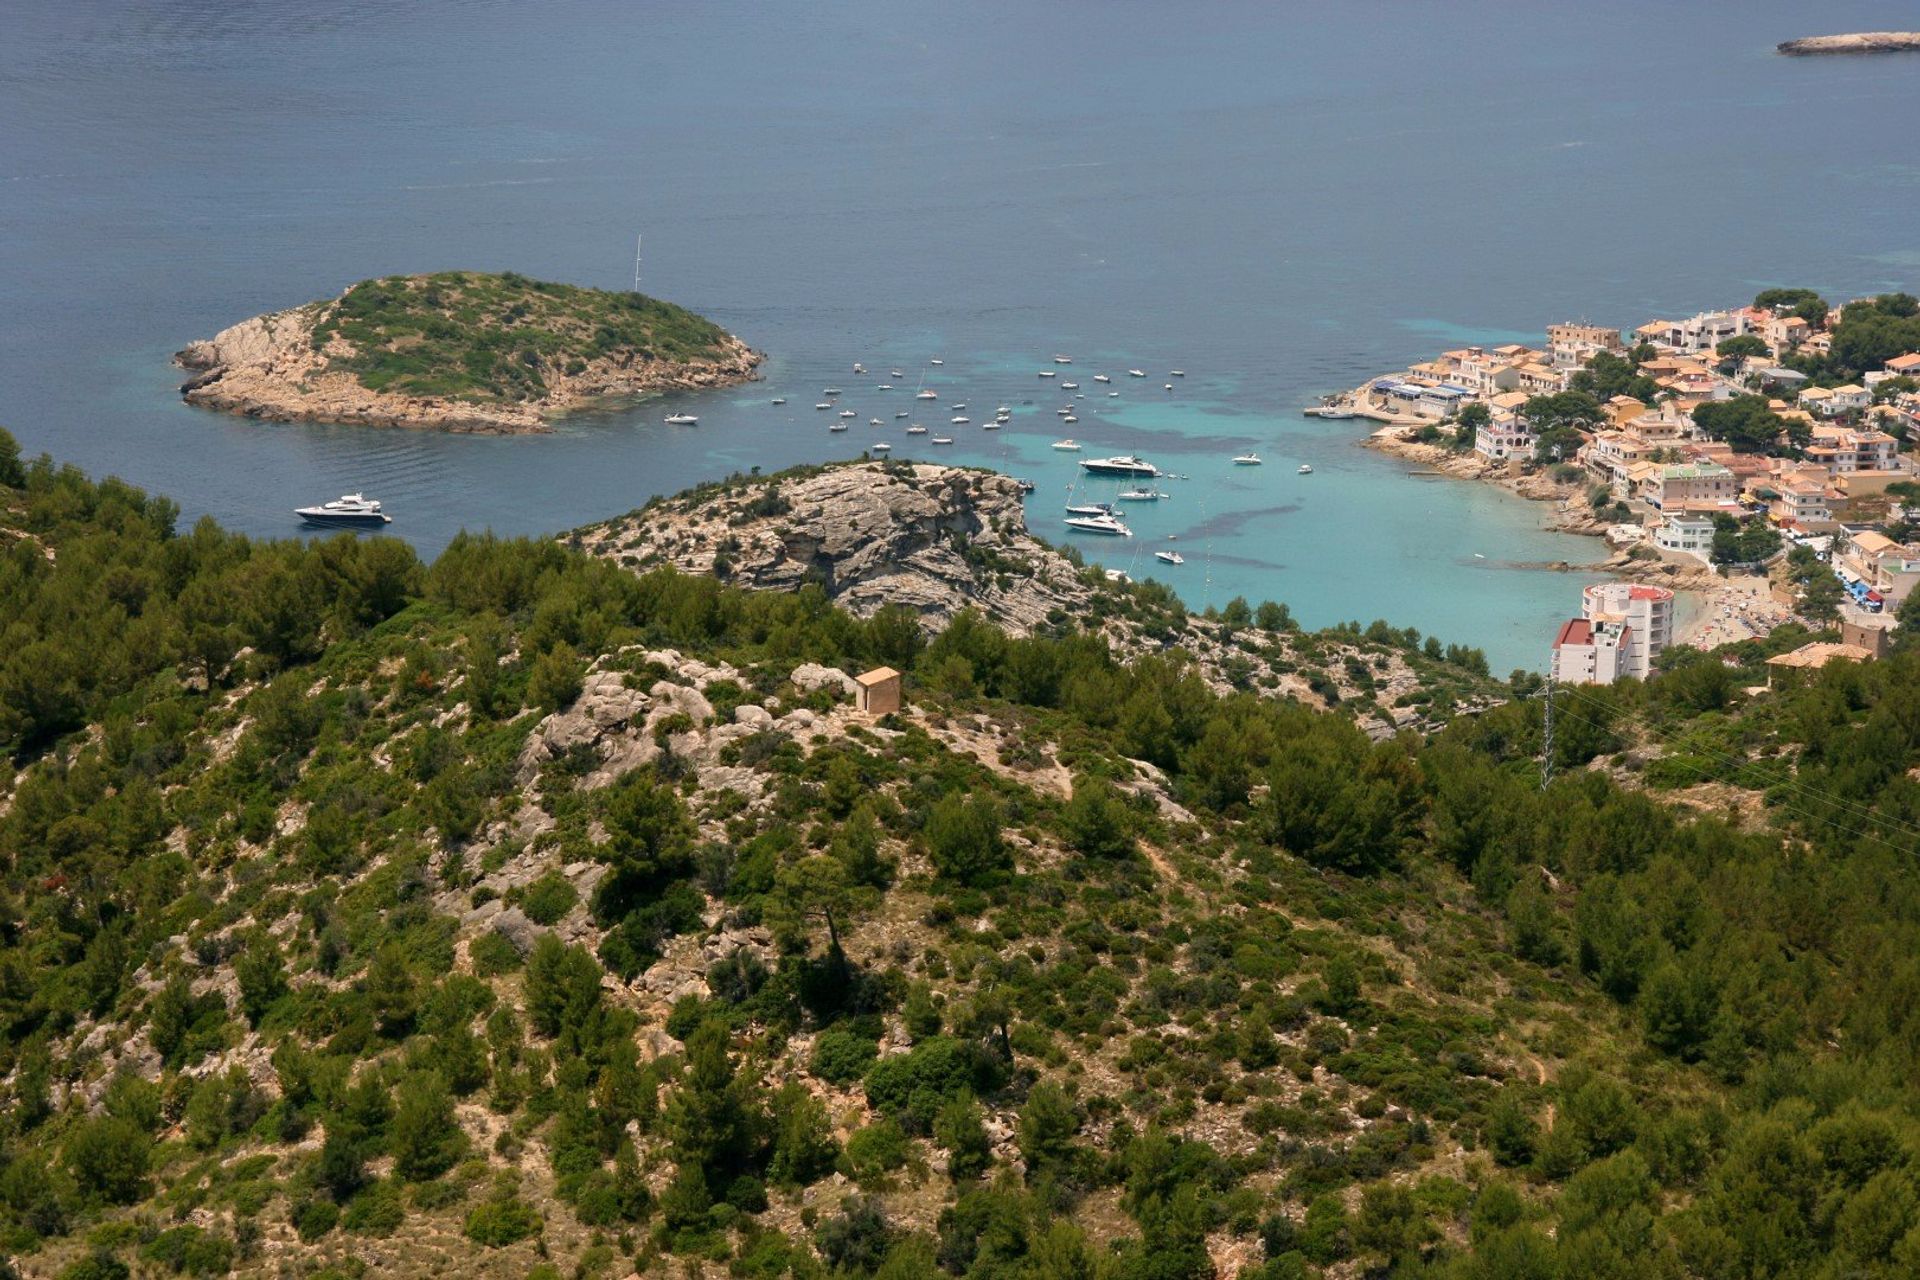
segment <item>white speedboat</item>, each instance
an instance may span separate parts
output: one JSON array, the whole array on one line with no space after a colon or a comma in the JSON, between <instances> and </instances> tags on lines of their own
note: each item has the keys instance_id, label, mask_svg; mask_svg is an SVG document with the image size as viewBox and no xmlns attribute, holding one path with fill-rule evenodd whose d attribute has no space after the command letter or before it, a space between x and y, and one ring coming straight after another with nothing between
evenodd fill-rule
<instances>
[{"instance_id":1,"label":"white speedboat","mask_svg":"<svg viewBox=\"0 0 1920 1280\"><path fill-rule=\"evenodd\" d=\"M840 411L838 416L844 419L851 419L857 417L857 413L852 410L848 409Z\"/></svg>"},{"instance_id":2,"label":"white speedboat","mask_svg":"<svg viewBox=\"0 0 1920 1280\"><path fill-rule=\"evenodd\" d=\"M1311 465L1302 463L1298 469L1298 474L1305 475L1310 474L1314 471Z\"/></svg>"},{"instance_id":3,"label":"white speedboat","mask_svg":"<svg viewBox=\"0 0 1920 1280\"><path fill-rule=\"evenodd\" d=\"M1065 523L1067 527L1076 531L1110 536L1131 537L1131 530L1122 522L1110 515L1102 516L1075 516L1066 518Z\"/></svg>"},{"instance_id":4,"label":"white speedboat","mask_svg":"<svg viewBox=\"0 0 1920 1280\"><path fill-rule=\"evenodd\" d=\"M870 419L870 426L878 427L884 425L883 421L877 417L875 417Z\"/></svg>"},{"instance_id":5,"label":"white speedboat","mask_svg":"<svg viewBox=\"0 0 1920 1280\"><path fill-rule=\"evenodd\" d=\"M1041 378L1053 378L1057 376L1056 372L1052 370L1040 370L1037 376Z\"/></svg>"},{"instance_id":6,"label":"white speedboat","mask_svg":"<svg viewBox=\"0 0 1920 1280\"><path fill-rule=\"evenodd\" d=\"M296 509L295 513L306 523L326 527L376 527L391 523L391 518L382 511L380 501L369 499L359 493L351 493L320 505Z\"/></svg>"},{"instance_id":7,"label":"white speedboat","mask_svg":"<svg viewBox=\"0 0 1920 1280\"><path fill-rule=\"evenodd\" d=\"M1070 357L1056 353L1052 358L1055 364L1064 365L1071 364L1072 362Z\"/></svg>"},{"instance_id":8,"label":"white speedboat","mask_svg":"<svg viewBox=\"0 0 1920 1280\"><path fill-rule=\"evenodd\" d=\"M1005 420L998 419L982 424L982 429L990 431L995 430L999 430L1005 424Z\"/></svg>"},{"instance_id":9,"label":"white speedboat","mask_svg":"<svg viewBox=\"0 0 1920 1280\"><path fill-rule=\"evenodd\" d=\"M955 442L952 437L942 436L933 436L930 443L937 446L944 445L951 445Z\"/></svg>"},{"instance_id":10,"label":"white speedboat","mask_svg":"<svg viewBox=\"0 0 1920 1280\"><path fill-rule=\"evenodd\" d=\"M922 435L927 434L928 430L924 425L916 423L911 425L907 428L907 434L912 435Z\"/></svg>"},{"instance_id":11,"label":"white speedboat","mask_svg":"<svg viewBox=\"0 0 1920 1280\"><path fill-rule=\"evenodd\" d=\"M1185 563L1184 558L1178 551L1163 550L1155 552L1155 558L1170 565L1180 565Z\"/></svg>"},{"instance_id":12,"label":"white speedboat","mask_svg":"<svg viewBox=\"0 0 1920 1280\"><path fill-rule=\"evenodd\" d=\"M1144 371L1136 368L1127 370L1130 377L1143 378L1146 376Z\"/></svg>"},{"instance_id":13,"label":"white speedboat","mask_svg":"<svg viewBox=\"0 0 1920 1280\"><path fill-rule=\"evenodd\" d=\"M951 417L950 422L953 425L967 425L971 422L967 416L961 415Z\"/></svg>"},{"instance_id":14,"label":"white speedboat","mask_svg":"<svg viewBox=\"0 0 1920 1280\"><path fill-rule=\"evenodd\" d=\"M829 402L822 402L815 405L816 410L828 410L832 408L832 404Z\"/></svg>"},{"instance_id":15,"label":"white speedboat","mask_svg":"<svg viewBox=\"0 0 1920 1280\"><path fill-rule=\"evenodd\" d=\"M892 445L886 442L879 442L870 446L871 452L878 454L891 453Z\"/></svg>"},{"instance_id":16,"label":"white speedboat","mask_svg":"<svg viewBox=\"0 0 1920 1280\"><path fill-rule=\"evenodd\" d=\"M856 362L852 366L852 371L857 374L863 374L867 371L862 363Z\"/></svg>"},{"instance_id":17,"label":"white speedboat","mask_svg":"<svg viewBox=\"0 0 1920 1280\"><path fill-rule=\"evenodd\" d=\"M932 366L942 366L944 363L943 359L937 358L931 358L928 363Z\"/></svg>"},{"instance_id":18,"label":"white speedboat","mask_svg":"<svg viewBox=\"0 0 1920 1280\"><path fill-rule=\"evenodd\" d=\"M928 401L935 400L938 398L936 393L931 390L922 390L916 394L916 400Z\"/></svg>"},{"instance_id":19,"label":"white speedboat","mask_svg":"<svg viewBox=\"0 0 1920 1280\"><path fill-rule=\"evenodd\" d=\"M663 420L667 425L697 425L699 420L697 416L689 413L678 413L665 416Z\"/></svg>"},{"instance_id":20,"label":"white speedboat","mask_svg":"<svg viewBox=\"0 0 1920 1280\"><path fill-rule=\"evenodd\" d=\"M1182 377L1186 376L1184 370L1178 369L1170 370L1170 376L1177 377Z\"/></svg>"},{"instance_id":21,"label":"white speedboat","mask_svg":"<svg viewBox=\"0 0 1920 1280\"><path fill-rule=\"evenodd\" d=\"M1110 391L1107 393L1109 398L1117 398L1121 394L1117 391Z\"/></svg>"},{"instance_id":22,"label":"white speedboat","mask_svg":"<svg viewBox=\"0 0 1920 1280\"><path fill-rule=\"evenodd\" d=\"M950 405L950 412L964 412L968 407L967 402L961 402Z\"/></svg>"},{"instance_id":23,"label":"white speedboat","mask_svg":"<svg viewBox=\"0 0 1920 1280\"><path fill-rule=\"evenodd\" d=\"M1126 572L1122 570L1109 568L1104 571L1104 577L1109 582L1119 584L1128 584L1132 581Z\"/></svg>"},{"instance_id":24,"label":"white speedboat","mask_svg":"<svg viewBox=\"0 0 1920 1280\"><path fill-rule=\"evenodd\" d=\"M829 387L823 389L822 395L830 397L842 394L841 388Z\"/></svg>"},{"instance_id":25,"label":"white speedboat","mask_svg":"<svg viewBox=\"0 0 1920 1280\"><path fill-rule=\"evenodd\" d=\"M1051 446L1054 451L1073 452L1079 452L1082 446L1075 440L1070 438L1066 438L1054 442Z\"/></svg>"},{"instance_id":26,"label":"white speedboat","mask_svg":"<svg viewBox=\"0 0 1920 1280\"><path fill-rule=\"evenodd\" d=\"M1174 389L1172 383L1164 384L1164 390L1170 392Z\"/></svg>"},{"instance_id":27,"label":"white speedboat","mask_svg":"<svg viewBox=\"0 0 1920 1280\"><path fill-rule=\"evenodd\" d=\"M876 389L885 390L890 390L894 389L892 383L884 383L882 384L877 384Z\"/></svg>"},{"instance_id":28,"label":"white speedboat","mask_svg":"<svg viewBox=\"0 0 1920 1280\"><path fill-rule=\"evenodd\" d=\"M1102 374L1096 374L1093 380L1097 383L1110 383L1111 379L1108 375Z\"/></svg>"},{"instance_id":29,"label":"white speedboat","mask_svg":"<svg viewBox=\"0 0 1920 1280\"><path fill-rule=\"evenodd\" d=\"M908 418L910 415L909 411L900 411L895 414L895 420Z\"/></svg>"},{"instance_id":30,"label":"white speedboat","mask_svg":"<svg viewBox=\"0 0 1920 1280\"><path fill-rule=\"evenodd\" d=\"M1078 390L1079 384L1075 382L1068 381L1061 384L1062 389L1067 390Z\"/></svg>"},{"instance_id":31,"label":"white speedboat","mask_svg":"<svg viewBox=\"0 0 1920 1280\"><path fill-rule=\"evenodd\" d=\"M904 376L904 372L898 369L890 370L889 376L896 379L903 378Z\"/></svg>"},{"instance_id":32,"label":"white speedboat","mask_svg":"<svg viewBox=\"0 0 1920 1280\"><path fill-rule=\"evenodd\" d=\"M1163 474L1158 467L1135 455L1119 455L1107 458L1082 460L1079 465L1089 474L1122 477L1156 479Z\"/></svg>"},{"instance_id":33,"label":"white speedboat","mask_svg":"<svg viewBox=\"0 0 1920 1280\"><path fill-rule=\"evenodd\" d=\"M1117 513L1114 505L1109 503L1088 503L1084 504L1070 504L1065 507L1065 511L1068 515L1089 516L1113 516Z\"/></svg>"},{"instance_id":34,"label":"white speedboat","mask_svg":"<svg viewBox=\"0 0 1920 1280\"><path fill-rule=\"evenodd\" d=\"M1156 489L1149 489L1137 487L1116 493L1116 498L1120 501L1135 501L1156 502L1166 495Z\"/></svg>"},{"instance_id":35,"label":"white speedboat","mask_svg":"<svg viewBox=\"0 0 1920 1280\"><path fill-rule=\"evenodd\" d=\"M787 402L785 397L777 397L772 399L771 403L776 406L783 405Z\"/></svg>"},{"instance_id":36,"label":"white speedboat","mask_svg":"<svg viewBox=\"0 0 1920 1280\"><path fill-rule=\"evenodd\" d=\"M844 432L849 429L847 424L843 421L839 421L831 424L829 430L836 433L840 432Z\"/></svg>"},{"instance_id":37,"label":"white speedboat","mask_svg":"<svg viewBox=\"0 0 1920 1280\"><path fill-rule=\"evenodd\" d=\"M1062 417L1063 424L1075 424L1078 420L1076 415L1068 414Z\"/></svg>"},{"instance_id":38,"label":"white speedboat","mask_svg":"<svg viewBox=\"0 0 1920 1280\"><path fill-rule=\"evenodd\" d=\"M1262 461L1253 451L1248 453L1236 456L1232 460L1233 465L1240 466L1257 466L1262 465Z\"/></svg>"},{"instance_id":39,"label":"white speedboat","mask_svg":"<svg viewBox=\"0 0 1920 1280\"><path fill-rule=\"evenodd\" d=\"M995 408L995 415L1002 418L1009 417L1012 411L1009 406L1002 405Z\"/></svg>"}]
</instances>

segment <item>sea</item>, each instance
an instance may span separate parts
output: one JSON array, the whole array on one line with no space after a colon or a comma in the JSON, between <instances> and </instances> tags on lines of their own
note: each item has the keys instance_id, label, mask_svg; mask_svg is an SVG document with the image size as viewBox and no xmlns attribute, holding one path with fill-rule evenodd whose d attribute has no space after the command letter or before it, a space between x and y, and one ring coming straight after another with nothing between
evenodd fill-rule
<instances>
[{"instance_id":1,"label":"sea","mask_svg":"<svg viewBox=\"0 0 1920 1280\"><path fill-rule=\"evenodd\" d=\"M1168 582L1192 607L1280 599L1308 626L1381 618L1485 650L1497 671L1543 667L1554 622L1575 610L1599 543L1543 530L1543 507L1360 448L1367 424L1304 419L1303 405L1451 345L1538 339L1545 324L1571 317L1624 325L1743 301L1767 285L1810 285L1837 299L1913 285L1920 272L1920 55L1784 59L1773 45L1801 34L1914 26L1911 4L1850 2L1246 3L844 1L830 4L601 0L13 0L0 47L0 420L28 450L132 481L252 535L297 535L292 507L363 489L395 514L392 532L432 556L462 528L532 536L576 527L727 473L847 458L884 439L899 456L989 467L1033 480L1029 525L1106 565ZM769 355L760 383L580 416L546 436L499 438L245 421L183 406L171 352L248 316L331 295L364 276L458 268L502 270L608 288L632 287L638 236L642 288L709 315ZM1075 481L1081 457L1138 452L1180 477L1128 514L1133 540L1079 538L1059 525L1065 500L1112 495ZM830 385L859 416L843 434L814 405ZM1081 384L1075 425L1060 422L1067 379ZM1014 411L1006 430L981 429L1001 404Z\"/></svg>"}]
</instances>

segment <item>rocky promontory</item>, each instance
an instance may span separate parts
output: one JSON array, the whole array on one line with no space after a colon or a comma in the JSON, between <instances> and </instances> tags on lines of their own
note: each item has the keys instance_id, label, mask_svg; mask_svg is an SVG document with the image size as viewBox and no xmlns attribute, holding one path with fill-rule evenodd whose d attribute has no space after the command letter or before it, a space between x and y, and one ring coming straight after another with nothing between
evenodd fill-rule
<instances>
[{"instance_id":1,"label":"rocky promontory","mask_svg":"<svg viewBox=\"0 0 1920 1280\"><path fill-rule=\"evenodd\" d=\"M636 512L571 533L568 542L639 573L665 567L717 577L735 586L783 592L815 585L834 603L862 617L893 605L911 611L929 636L969 610L1012 637L1080 631L1098 636L1123 660L1176 653L1218 691L1254 690L1319 706L1344 705L1377 737L1423 723L1441 706L1480 706L1493 696L1492 687L1406 649L1363 643L1357 635L1300 632L1292 623L1191 615L1170 590L1084 565L1030 532L1017 481L992 472L890 459L801 468L769 476L738 477L654 501ZM1446 700L1429 696L1438 685L1451 687Z\"/></svg>"},{"instance_id":2,"label":"rocky promontory","mask_svg":"<svg viewBox=\"0 0 1920 1280\"><path fill-rule=\"evenodd\" d=\"M1904 32L1884 31L1808 37L1781 42L1777 47L1777 53L1790 56L1868 53L1920 50L1920 32Z\"/></svg>"},{"instance_id":3,"label":"rocky promontory","mask_svg":"<svg viewBox=\"0 0 1920 1280\"><path fill-rule=\"evenodd\" d=\"M511 273L450 272L362 281L332 299L248 319L177 353L174 360L193 375L180 388L187 403L261 419L512 434L548 431L553 418L600 401L664 392L726 386L750 380L762 356L713 323L683 308L637 293L617 293L531 280Z\"/></svg>"}]
</instances>

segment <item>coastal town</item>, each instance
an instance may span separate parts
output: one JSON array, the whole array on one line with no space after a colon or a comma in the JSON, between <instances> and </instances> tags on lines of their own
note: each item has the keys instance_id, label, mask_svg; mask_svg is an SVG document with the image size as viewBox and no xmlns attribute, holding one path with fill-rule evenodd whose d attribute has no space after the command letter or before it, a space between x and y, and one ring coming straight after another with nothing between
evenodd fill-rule
<instances>
[{"instance_id":1,"label":"coastal town","mask_svg":"<svg viewBox=\"0 0 1920 1280\"><path fill-rule=\"evenodd\" d=\"M1581 612L1550 636L1555 678L1588 684L1649 675L1662 651L1675 641L1705 648L1766 637L1784 623L1797 622L1814 636L1801 649L1768 659L1780 672L1885 655L1894 626L1920 578L1920 490L1909 445L1920 422L1920 303L1905 293L1858 299L1835 309L1809 289L1769 289L1745 306L1647 322L1629 331L1574 320L1549 326L1542 345L1469 346L1449 351L1305 410L1311 416L1367 419L1381 424L1369 443L1452 475L1494 483L1531 498L1555 501L1558 528L1605 537L1614 553L1606 566L1626 580L1586 590ZM1705 602L1685 627L1676 624L1675 589L1702 594Z\"/></svg>"}]
</instances>

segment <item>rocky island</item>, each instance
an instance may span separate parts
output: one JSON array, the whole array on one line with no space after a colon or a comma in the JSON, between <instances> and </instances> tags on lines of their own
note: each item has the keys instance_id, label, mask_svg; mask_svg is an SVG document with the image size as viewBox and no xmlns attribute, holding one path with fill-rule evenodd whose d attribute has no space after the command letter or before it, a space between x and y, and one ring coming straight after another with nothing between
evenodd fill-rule
<instances>
[{"instance_id":1,"label":"rocky island","mask_svg":"<svg viewBox=\"0 0 1920 1280\"><path fill-rule=\"evenodd\" d=\"M1853 54L1920 50L1920 32L1892 32L1888 31L1842 34L1802 38L1782 42L1777 47L1777 53L1790 56L1804 56L1830 54Z\"/></svg>"},{"instance_id":2,"label":"rocky island","mask_svg":"<svg viewBox=\"0 0 1920 1280\"><path fill-rule=\"evenodd\" d=\"M733 385L750 379L763 356L720 327L682 307L635 292L614 292L533 280L517 273L452 272L371 279L350 286L341 296L249 319L177 352L174 360L193 375L180 388L188 403L261 419L513 434L547 432L554 418L600 401L661 392Z\"/></svg>"}]
</instances>

